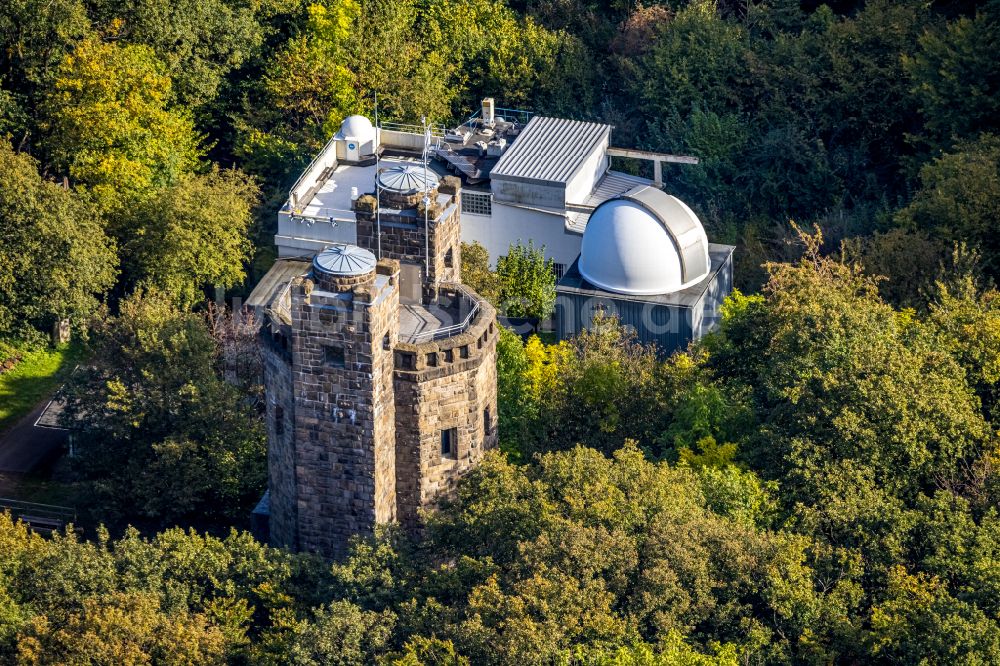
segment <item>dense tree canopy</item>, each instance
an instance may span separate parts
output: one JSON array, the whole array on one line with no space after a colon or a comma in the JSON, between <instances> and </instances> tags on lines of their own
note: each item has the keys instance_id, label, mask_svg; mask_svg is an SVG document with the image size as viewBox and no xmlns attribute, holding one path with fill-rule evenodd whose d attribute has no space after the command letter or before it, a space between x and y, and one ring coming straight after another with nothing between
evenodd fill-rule
<instances>
[{"instance_id":1,"label":"dense tree canopy","mask_svg":"<svg viewBox=\"0 0 1000 666\"><path fill-rule=\"evenodd\" d=\"M63 318L91 331L90 356L68 384L66 423L76 429L74 477L118 538L101 531L41 538L0 515L0 661L17 663L450 664L586 664L997 663L1000 659L1000 446L996 437L1000 392L1000 204L1000 6L997 2L668 0L645 4L612 0L7 0L0 9L0 344L33 344ZM503 331L498 344L499 452L490 454L415 535L386 530L334 564L267 548L241 532L222 538L161 527L242 525L266 483L254 323L205 305L206 289L241 289L250 265L266 267L276 215L291 182L350 112L374 115L376 94L381 121L457 124L490 95L502 106L614 124L613 144L699 156L699 164L667 167L665 187L695 208L713 240L737 243L736 292L726 301L719 331L666 358L605 316L578 338L553 344ZM480 245L462 248L464 278L509 316L543 318L552 310L553 268L531 244L491 258ZM646 166L615 159L614 167L639 174Z\"/></svg>"},{"instance_id":2,"label":"dense tree canopy","mask_svg":"<svg viewBox=\"0 0 1000 666\"><path fill-rule=\"evenodd\" d=\"M99 296L115 283L117 260L113 241L104 233L100 212L84 198L42 178L37 171L37 163L27 155L14 153L8 144L0 142L0 336L31 335L32 330L48 331L54 322L69 318L79 325L96 309Z\"/></svg>"},{"instance_id":3,"label":"dense tree canopy","mask_svg":"<svg viewBox=\"0 0 1000 666\"><path fill-rule=\"evenodd\" d=\"M163 293L138 291L120 304L121 314L98 328L94 341L96 362L75 375L67 392L69 401L63 420L74 430L79 452L79 469L100 499L104 516L135 516L170 522L180 517L211 519L216 515L236 515L257 499L263 482L265 446L263 428L246 396L220 377L217 345L202 315L178 310Z\"/></svg>"},{"instance_id":4,"label":"dense tree canopy","mask_svg":"<svg viewBox=\"0 0 1000 666\"><path fill-rule=\"evenodd\" d=\"M151 188L168 184L179 175L194 168L199 156L198 139L188 113L182 108L170 107L172 81L149 47L142 45L120 45L91 38L80 43L59 65L45 106L46 119L43 126L48 135L47 146L54 163L67 170L71 177L92 188L98 199L109 209L128 204Z\"/></svg>"}]
</instances>

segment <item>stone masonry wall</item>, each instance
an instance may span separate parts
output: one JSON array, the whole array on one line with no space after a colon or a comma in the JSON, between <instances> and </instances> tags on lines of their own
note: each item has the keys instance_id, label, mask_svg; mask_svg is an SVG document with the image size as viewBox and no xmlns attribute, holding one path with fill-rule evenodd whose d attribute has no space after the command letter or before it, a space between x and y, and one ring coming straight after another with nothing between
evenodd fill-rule
<instances>
[{"instance_id":1,"label":"stone masonry wall","mask_svg":"<svg viewBox=\"0 0 1000 666\"><path fill-rule=\"evenodd\" d=\"M424 266L429 249L431 262L427 282L431 284L443 282L456 282L460 280L461 247L460 216L460 194L439 196L443 204L443 210L437 218L429 222L429 246L425 246L424 217L414 209L396 212L382 211L378 223L374 213L356 211L358 245L377 254L379 250L378 235L379 225L382 233L381 244L381 256Z\"/></svg>"},{"instance_id":2,"label":"stone masonry wall","mask_svg":"<svg viewBox=\"0 0 1000 666\"><path fill-rule=\"evenodd\" d=\"M401 344L397 347L395 381L396 403L396 479L398 520L411 529L419 524L419 510L431 508L443 495L450 493L461 476L479 462L484 451L497 445L496 412L496 343L498 335L493 309L483 302L483 310L466 333L439 341L417 345ZM443 457L441 449L441 432L452 427L457 430L457 449L453 457Z\"/></svg>"},{"instance_id":3,"label":"stone masonry wall","mask_svg":"<svg viewBox=\"0 0 1000 666\"><path fill-rule=\"evenodd\" d=\"M270 539L272 544L296 549L296 524L297 490L295 480L295 443L293 437L294 412L291 361L288 351L282 348L282 344L290 344L286 338L282 342L280 334L276 337L266 325L261 332L261 341L264 381L267 388L266 421L268 440L268 485L270 492Z\"/></svg>"},{"instance_id":4,"label":"stone masonry wall","mask_svg":"<svg viewBox=\"0 0 1000 666\"><path fill-rule=\"evenodd\" d=\"M395 421L390 374L392 353L383 347L384 332L398 329L398 291L384 276L382 289L377 289L374 271L365 285L349 279L342 285L324 283L323 287L345 289L338 292L316 289L312 281L299 278L292 283L292 374L294 383L298 549L335 557L343 553L351 535L371 533L376 523L391 521L395 516L395 444L391 429L384 424Z\"/></svg>"}]
</instances>

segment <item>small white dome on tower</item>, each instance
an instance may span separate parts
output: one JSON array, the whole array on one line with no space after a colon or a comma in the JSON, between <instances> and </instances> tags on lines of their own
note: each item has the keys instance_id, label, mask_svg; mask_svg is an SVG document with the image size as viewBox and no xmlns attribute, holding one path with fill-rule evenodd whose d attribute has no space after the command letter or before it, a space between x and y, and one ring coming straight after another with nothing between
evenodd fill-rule
<instances>
[{"instance_id":1,"label":"small white dome on tower","mask_svg":"<svg viewBox=\"0 0 1000 666\"><path fill-rule=\"evenodd\" d=\"M367 117L360 115L353 115L344 119L337 134L334 139L340 140L353 139L362 144L375 140L376 135L375 130L371 122Z\"/></svg>"},{"instance_id":2,"label":"small white dome on tower","mask_svg":"<svg viewBox=\"0 0 1000 666\"><path fill-rule=\"evenodd\" d=\"M593 285L611 292L629 295L648 295L672 293L701 281L709 274L711 266L708 250L708 241L703 227L691 209L678 199L653 187L639 186L616 198L603 202L592 213L584 233L578 267L582 276Z\"/></svg>"}]
</instances>

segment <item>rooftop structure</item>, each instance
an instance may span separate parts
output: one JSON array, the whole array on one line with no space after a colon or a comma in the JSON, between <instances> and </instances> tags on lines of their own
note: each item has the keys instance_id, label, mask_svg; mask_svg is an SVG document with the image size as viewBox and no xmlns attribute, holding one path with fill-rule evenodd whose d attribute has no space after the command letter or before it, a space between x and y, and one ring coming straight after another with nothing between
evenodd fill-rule
<instances>
[{"instance_id":1,"label":"rooftop structure","mask_svg":"<svg viewBox=\"0 0 1000 666\"><path fill-rule=\"evenodd\" d=\"M720 303L732 290L732 246L710 244L698 217L682 201L651 186L640 186L600 204L593 213L584 233L581 255L557 283L557 326L560 337L569 338L589 327L598 309L618 317L624 325L631 327L642 342L657 344L662 352L669 353L701 337L718 323Z\"/></svg>"},{"instance_id":2,"label":"rooftop structure","mask_svg":"<svg viewBox=\"0 0 1000 666\"><path fill-rule=\"evenodd\" d=\"M577 173L584 167L587 159L600 147L609 143L612 126L603 124L538 116L533 118L521 133L515 145L505 152L490 172L491 179L500 178L513 181L568 184Z\"/></svg>"},{"instance_id":3,"label":"rooftop structure","mask_svg":"<svg viewBox=\"0 0 1000 666\"><path fill-rule=\"evenodd\" d=\"M418 195L425 162L425 138L429 134L432 142L426 152L429 187L450 173L463 180L461 241L483 243L493 263L515 243L533 241L553 260L560 275L580 252L582 236L593 211L601 203L640 185L655 185L660 179L660 163L697 160L611 146L612 125L539 116L523 110L499 108L487 97L478 111L455 128L412 126L389 123L374 128L363 116L349 116L288 194L288 200L279 213L279 228L275 239L281 258L317 252L330 243L358 243L358 231L353 202L365 194L394 196L401 187ZM653 161L656 167L654 180L611 170L611 158L617 156Z\"/></svg>"}]
</instances>

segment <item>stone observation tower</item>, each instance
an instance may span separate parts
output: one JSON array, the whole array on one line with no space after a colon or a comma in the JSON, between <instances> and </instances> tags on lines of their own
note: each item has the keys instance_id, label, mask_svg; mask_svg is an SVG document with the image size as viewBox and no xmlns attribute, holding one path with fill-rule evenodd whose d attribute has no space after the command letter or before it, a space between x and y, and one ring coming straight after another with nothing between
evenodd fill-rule
<instances>
[{"instance_id":1,"label":"stone observation tower","mask_svg":"<svg viewBox=\"0 0 1000 666\"><path fill-rule=\"evenodd\" d=\"M496 443L496 342L498 334L494 308L459 281L461 186L456 178L439 179L403 155L371 168L375 195L354 196L350 205L356 214L357 244L332 244L311 258L280 259L255 293L265 315L262 333L269 447L269 489L266 510L271 543L336 558L344 553L351 536L371 534L377 525L398 522L408 528L419 525L420 510L430 507Z\"/></svg>"}]
</instances>

